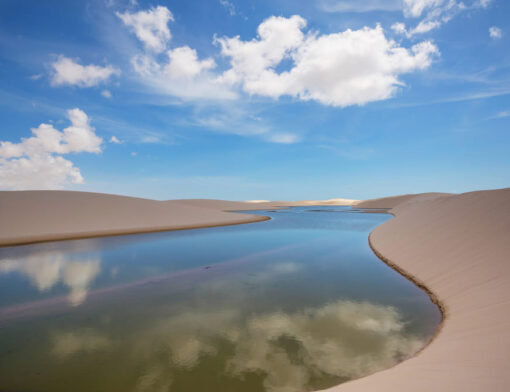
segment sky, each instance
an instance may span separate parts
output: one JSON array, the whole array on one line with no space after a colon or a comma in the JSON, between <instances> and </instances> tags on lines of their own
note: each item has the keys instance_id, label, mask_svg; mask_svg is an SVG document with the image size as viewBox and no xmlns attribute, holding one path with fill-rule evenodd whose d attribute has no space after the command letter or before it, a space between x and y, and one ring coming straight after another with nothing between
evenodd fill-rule
<instances>
[{"instance_id":1,"label":"sky","mask_svg":"<svg viewBox=\"0 0 510 392\"><path fill-rule=\"evenodd\" d=\"M203 0L173 1L95 0L73 1L1 0L0 11L0 190L61 189L112 193L157 199L198 198L285 200L343 198L363 199L398 194L434 191L455 193L510 186L510 2L501 0Z\"/></svg>"}]
</instances>

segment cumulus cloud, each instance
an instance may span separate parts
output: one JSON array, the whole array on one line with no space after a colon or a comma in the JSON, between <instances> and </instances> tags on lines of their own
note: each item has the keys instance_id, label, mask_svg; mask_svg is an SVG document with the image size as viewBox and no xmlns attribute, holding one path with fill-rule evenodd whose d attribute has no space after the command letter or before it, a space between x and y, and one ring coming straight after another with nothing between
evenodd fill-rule
<instances>
[{"instance_id":1,"label":"cumulus cloud","mask_svg":"<svg viewBox=\"0 0 510 392\"><path fill-rule=\"evenodd\" d=\"M139 74L141 82L153 92L158 94L174 96L184 100L227 100L236 98L237 94L224 84L219 81L216 75L209 71L216 66L213 59L209 58L203 59L199 59L195 50L187 46L167 50L167 60L163 62L149 54L140 54L133 57L131 61L134 69Z\"/></svg>"},{"instance_id":2,"label":"cumulus cloud","mask_svg":"<svg viewBox=\"0 0 510 392\"><path fill-rule=\"evenodd\" d=\"M32 128L33 137L23 138L18 144L7 141L0 142L0 189L57 189L68 183L80 184L84 182L79 169L74 166L72 162L62 157L64 154L85 152L94 153L101 152L102 139L95 134L95 129L90 125L88 116L80 109L75 108L67 111L71 125L60 132L49 124L41 124L36 128Z\"/></svg>"},{"instance_id":3,"label":"cumulus cloud","mask_svg":"<svg viewBox=\"0 0 510 392\"><path fill-rule=\"evenodd\" d=\"M323 104L341 107L362 104L392 97L402 83L399 79L399 75L427 68L438 51L435 45L428 41L406 48L387 38L380 26L321 35L317 32L309 31L305 33L306 20L297 15L289 17L270 17L258 26L256 38L244 42L239 36L214 38L214 42L219 45L222 55L229 59L230 67L223 72L214 72L217 63L211 58L200 59L195 49L188 46L166 49L168 61L162 60L151 53L141 53L132 58L133 69L140 75L142 81L154 91L186 99L235 99L239 89L251 95L258 95L277 99L282 96L289 96L302 100L314 100ZM276 135L267 140L288 143L296 141L295 135ZM155 9L128 15L153 15ZM277 71L286 62L292 63L290 69ZM161 42L159 50L163 51L165 42Z\"/></svg>"},{"instance_id":4,"label":"cumulus cloud","mask_svg":"<svg viewBox=\"0 0 510 392\"><path fill-rule=\"evenodd\" d=\"M164 95L175 96L185 100L200 99L231 99L238 96L216 80L217 76L209 72L216 67L215 61L211 58L200 59L195 49L185 46L170 48L168 44L171 36L167 23L173 19L172 13L165 7L159 6L148 10L134 13L117 14L126 25L130 27L140 41L145 44L145 51L134 55L131 60L132 67L140 77L140 81L154 92Z\"/></svg>"},{"instance_id":5,"label":"cumulus cloud","mask_svg":"<svg viewBox=\"0 0 510 392\"><path fill-rule=\"evenodd\" d=\"M305 35L302 31L307 22L299 16L286 17L272 17L263 22L258 29L258 37L250 41L243 41L238 37L217 39L223 55L230 58L231 68L220 76L225 83L238 84L248 93L276 98L287 95L303 100L314 100L327 105L338 106L360 105L365 103L389 98L393 96L401 83L397 76L405 73L427 68L438 53L437 47L428 40L407 49L386 38L381 26L321 35L311 32ZM276 68L285 60L291 60L293 64L288 70L277 72Z\"/></svg>"},{"instance_id":6,"label":"cumulus cloud","mask_svg":"<svg viewBox=\"0 0 510 392\"><path fill-rule=\"evenodd\" d=\"M68 296L68 300L71 305L76 306L84 302L87 296L88 288L100 271L100 259L84 260L70 260L62 252L48 252L46 253L39 253L16 259L0 259L0 274L5 274L15 272L25 275L40 292L49 291L60 282L69 287L70 291Z\"/></svg>"},{"instance_id":7,"label":"cumulus cloud","mask_svg":"<svg viewBox=\"0 0 510 392\"><path fill-rule=\"evenodd\" d=\"M204 71L216 67L215 61L211 58L203 60L198 60L197 51L187 46L183 46L168 51L169 62L164 67L163 72L168 75L170 79L182 79L180 78L189 79L198 76Z\"/></svg>"},{"instance_id":8,"label":"cumulus cloud","mask_svg":"<svg viewBox=\"0 0 510 392\"><path fill-rule=\"evenodd\" d=\"M498 39L502 38L502 31L499 27L493 26L489 28L489 34L492 39Z\"/></svg>"},{"instance_id":9,"label":"cumulus cloud","mask_svg":"<svg viewBox=\"0 0 510 392\"><path fill-rule=\"evenodd\" d=\"M135 13L128 13L130 12L121 13L117 12L116 14L122 21L122 22L132 30L140 41L145 45L145 47L157 53L162 52L166 47L167 42L171 39L171 33L167 23L174 20L173 15L167 7L162 6L158 6L145 11L139 11Z\"/></svg>"},{"instance_id":10,"label":"cumulus cloud","mask_svg":"<svg viewBox=\"0 0 510 392\"><path fill-rule=\"evenodd\" d=\"M108 90L103 90L102 92L101 90L101 95L106 98L111 99L112 97L112 95L110 91Z\"/></svg>"},{"instance_id":11,"label":"cumulus cloud","mask_svg":"<svg viewBox=\"0 0 510 392\"><path fill-rule=\"evenodd\" d=\"M71 85L81 87L92 87L108 80L113 75L121 74L119 70L109 65L103 67L95 65L82 65L64 56L60 56L52 65L54 72L52 76L51 83L54 86Z\"/></svg>"}]
</instances>

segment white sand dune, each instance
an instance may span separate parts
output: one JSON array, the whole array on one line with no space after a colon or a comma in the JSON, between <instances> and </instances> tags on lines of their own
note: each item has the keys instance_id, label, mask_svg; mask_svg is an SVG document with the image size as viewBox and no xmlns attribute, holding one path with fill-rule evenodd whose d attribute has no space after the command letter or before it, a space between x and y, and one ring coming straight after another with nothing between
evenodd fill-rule
<instances>
[{"instance_id":1,"label":"white sand dune","mask_svg":"<svg viewBox=\"0 0 510 392\"><path fill-rule=\"evenodd\" d=\"M370 236L370 243L380 257L395 265L397 269L424 285L436 296L444 308L446 317L442 327L434 341L416 356L390 369L332 388L327 391L352 392L420 391L469 392L496 391L501 392L510 390L509 362L510 358L510 188L500 190L475 192L457 195L429 194L401 197L398 201L394 198L373 200L360 203L359 207L381 208L394 207L391 211L396 217L376 228Z\"/></svg>"},{"instance_id":2,"label":"white sand dune","mask_svg":"<svg viewBox=\"0 0 510 392\"><path fill-rule=\"evenodd\" d=\"M276 201L271 203L278 206L310 206L325 205L348 206L355 205L360 202L357 200L338 198L323 200L311 200L289 201Z\"/></svg>"},{"instance_id":3,"label":"white sand dune","mask_svg":"<svg viewBox=\"0 0 510 392\"><path fill-rule=\"evenodd\" d=\"M158 201L113 195L83 192L59 191L0 191L0 245L10 245L55 240L159 231L237 224L260 221L268 218L254 215L225 212L235 210L249 210L260 209L261 205L213 200L184 200Z\"/></svg>"}]
</instances>

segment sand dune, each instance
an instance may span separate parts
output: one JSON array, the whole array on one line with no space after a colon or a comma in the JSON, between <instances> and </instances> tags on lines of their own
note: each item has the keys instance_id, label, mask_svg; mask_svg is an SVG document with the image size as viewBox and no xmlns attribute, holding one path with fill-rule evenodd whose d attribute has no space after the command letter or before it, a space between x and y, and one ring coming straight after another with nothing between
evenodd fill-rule
<instances>
[{"instance_id":1,"label":"sand dune","mask_svg":"<svg viewBox=\"0 0 510 392\"><path fill-rule=\"evenodd\" d=\"M361 208L365 208L390 209L395 207L399 205L402 205L408 201L412 201L415 202L419 200L422 201L430 200L442 196L451 195L447 193L422 193L420 194L410 194L381 198L362 201L357 203L357 207Z\"/></svg>"},{"instance_id":2,"label":"sand dune","mask_svg":"<svg viewBox=\"0 0 510 392\"><path fill-rule=\"evenodd\" d=\"M231 213L228 211L243 211L278 208L276 206L307 205L340 205L343 200L346 206L350 201L343 199L336 199L324 201L288 202L243 202L203 199L195 199L160 201L114 195L84 192L62 191L0 191L0 246L21 244L34 242L126 234L238 224L260 221L267 218L255 215Z\"/></svg>"},{"instance_id":3,"label":"sand dune","mask_svg":"<svg viewBox=\"0 0 510 392\"><path fill-rule=\"evenodd\" d=\"M333 199L323 200L311 200L289 201L275 201L271 203L278 206L308 206L327 205L348 206L355 205L360 202L357 200L338 198Z\"/></svg>"},{"instance_id":4,"label":"sand dune","mask_svg":"<svg viewBox=\"0 0 510 392\"><path fill-rule=\"evenodd\" d=\"M393 206L392 212L397 216L375 229L370 236L371 247L382 257L429 288L445 308L446 318L436 339L417 356L392 368L355 381L332 388L327 391L352 392L438 391L453 392L508 391L510 382L510 375L508 371L510 340L510 188L500 190L475 192L458 195L430 194L401 197L398 204L394 198L377 200L360 203L361 207L368 206L372 208Z\"/></svg>"},{"instance_id":5,"label":"sand dune","mask_svg":"<svg viewBox=\"0 0 510 392\"><path fill-rule=\"evenodd\" d=\"M190 200L158 201L113 195L83 192L57 191L0 191L0 246L54 240L158 231L236 224L265 220L266 218L254 215L225 212L235 210L249 210L260 209L260 206L244 203L209 200Z\"/></svg>"}]
</instances>

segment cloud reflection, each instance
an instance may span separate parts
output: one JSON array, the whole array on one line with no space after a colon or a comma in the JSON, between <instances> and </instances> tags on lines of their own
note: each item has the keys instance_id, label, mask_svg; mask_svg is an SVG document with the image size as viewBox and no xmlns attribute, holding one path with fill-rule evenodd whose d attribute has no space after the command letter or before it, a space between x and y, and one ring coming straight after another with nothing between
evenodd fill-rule
<instances>
[{"instance_id":1,"label":"cloud reflection","mask_svg":"<svg viewBox=\"0 0 510 392\"><path fill-rule=\"evenodd\" d=\"M310 389L312 380L326 376L340 380L357 378L391 366L412 355L422 347L425 342L404 332L404 323L396 309L391 307L342 300L315 308L309 308L293 313L276 312L245 317L239 309L209 310L181 313L162 321L138 341L136 356L148 366L145 376L151 380L151 385L172 383L173 373L179 369L188 369L200 366L202 359L215 355L224 359L224 374L235 378L241 378L248 374L262 374L264 390L271 392L292 392ZM163 347L166 353L165 361L154 363L154 351L160 353ZM161 371L161 366L166 366L166 371ZM235 348L224 351L226 346Z\"/></svg>"},{"instance_id":2,"label":"cloud reflection","mask_svg":"<svg viewBox=\"0 0 510 392\"><path fill-rule=\"evenodd\" d=\"M60 358L65 358L78 353L90 352L105 349L111 346L111 342L107 337L103 336L92 330L84 329L84 330L55 334L53 337L53 347L52 351L54 355Z\"/></svg>"},{"instance_id":3,"label":"cloud reflection","mask_svg":"<svg viewBox=\"0 0 510 392\"><path fill-rule=\"evenodd\" d=\"M100 259L78 260L71 260L66 257L64 252L48 252L46 253L38 253L21 258L15 259L0 259L0 274L16 272L20 273L28 277L32 284L41 292L47 291L51 289L60 282L70 288L68 299L71 305L76 306L84 302L87 296L88 288L92 282L100 272Z\"/></svg>"}]
</instances>

